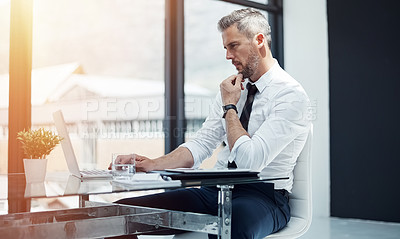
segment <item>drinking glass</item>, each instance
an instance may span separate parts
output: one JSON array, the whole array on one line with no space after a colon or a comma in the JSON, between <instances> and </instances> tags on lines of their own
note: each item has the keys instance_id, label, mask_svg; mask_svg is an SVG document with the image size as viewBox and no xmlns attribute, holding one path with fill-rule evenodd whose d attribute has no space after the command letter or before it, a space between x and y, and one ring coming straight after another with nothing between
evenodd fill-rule
<instances>
[{"instance_id":1,"label":"drinking glass","mask_svg":"<svg viewBox=\"0 0 400 239\"><path fill-rule=\"evenodd\" d=\"M113 153L112 156L112 170L113 180L131 180L133 177L136 171L135 164L134 154L127 154Z\"/></svg>"}]
</instances>

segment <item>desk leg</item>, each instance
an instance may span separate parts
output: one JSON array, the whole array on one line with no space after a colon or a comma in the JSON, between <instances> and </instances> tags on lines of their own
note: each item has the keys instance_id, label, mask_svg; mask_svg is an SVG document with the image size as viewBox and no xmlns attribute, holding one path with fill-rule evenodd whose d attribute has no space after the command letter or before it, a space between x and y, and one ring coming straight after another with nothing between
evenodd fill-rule
<instances>
[{"instance_id":1,"label":"desk leg","mask_svg":"<svg viewBox=\"0 0 400 239\"><path fill-rule=\"evenodd\" d=\"M232 193L231 189L233 188L233 185L218 185L217 187L220 189L218 197L218 214L220 222L219 233L219 237L217 238L224 239L230 239L231 237L231 226L232 204Z\"/></svg>"},{"instance_id":2,"label":"desk leg","mask_svg":"<svg viewBox=\"0 0 400 239\"><path fill-rule=\"evenodd\" d=\"M89 195L79 195L79 207L81 208L85 207L85 202L88 201L89 201Z\"/></svg>"}]
</instances>

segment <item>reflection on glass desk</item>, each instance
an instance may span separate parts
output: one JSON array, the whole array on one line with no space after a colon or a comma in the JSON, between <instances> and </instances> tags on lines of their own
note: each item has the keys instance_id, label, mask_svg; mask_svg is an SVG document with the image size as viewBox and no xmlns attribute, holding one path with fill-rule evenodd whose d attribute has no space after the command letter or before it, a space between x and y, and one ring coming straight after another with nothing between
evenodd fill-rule
<instances>
[{"instance_id":1,"label":"reflection on glass desk","mask_svg":"<svg viewBox=\"0 0 400 239\"><path fill-rule=\"evenodd\" d=\"M207 233L216 235L220 238L230 238L230 230L232 189L235 184L253 183L279 179L251 177L209 179L173 180L146 180L130 182L118 182L111 179L98 179L82 180L66 173L48 173L44 182L32 184L25 184L24 174L16 174L0 175L0 185L8 185L8 189L0 191L0 200L5 200L11 203L17 200L25 200L35 198L52 198L77 195L80 201L79 208L38 212L11 213L0 216L0 234L2 238L53 238L55 234L60 238L94 238L143 233L164 230L168 228ZM170 189L188 187L194 186L216 186L220 189L219 194L219 212L218 216L195 213L114 204L93 202L88 199L90 195L106 194L158 189Z\"/></svg>"},{"instance_id":2,"label":"reflection on glass desk","mask_svg":"<svg viewBox=\"0 0 400 239\"><path fill-rule=\"evenodd\" d=\"M181 183L177 181L161 181L155 180L137 181L130 184L118 183L109 178L101 179L87 179L83 180L64 172L59 173L52 173L48 174L44 182L36 183L26 183L25 180L24 174L16 174L0 175L0 181L1 185L6 185L5 190L1 190L0 195L0 200L8 199L10 196L15 199L32 198L46 198L66 196L79 196L100 194L117 193L121 192L145 190L174 188L181 187Z\"/></svg>"}]
</instances>

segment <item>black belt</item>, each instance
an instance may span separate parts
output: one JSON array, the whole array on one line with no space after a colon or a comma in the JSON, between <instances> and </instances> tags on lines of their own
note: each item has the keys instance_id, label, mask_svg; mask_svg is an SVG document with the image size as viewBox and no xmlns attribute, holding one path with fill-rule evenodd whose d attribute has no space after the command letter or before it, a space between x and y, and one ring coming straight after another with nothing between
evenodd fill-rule
<instances>
[{"instance_id":1,"label":"black belt","mask_svg":"<svg viewBox=\"0 0 400 239\"><path fill-rule=\"evenodd\" d=\"M288 200L289 200L289 194L287 190L283 189L277 189L279 190L274 190L277 192L281 194Z\"/></svg>"}]
</instances>

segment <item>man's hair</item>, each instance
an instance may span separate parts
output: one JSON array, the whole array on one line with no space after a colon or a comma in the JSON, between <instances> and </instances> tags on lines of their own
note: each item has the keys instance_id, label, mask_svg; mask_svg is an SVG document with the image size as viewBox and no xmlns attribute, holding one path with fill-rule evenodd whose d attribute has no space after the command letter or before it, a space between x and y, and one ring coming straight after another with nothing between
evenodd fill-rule
<instances>
[{"instance_id":1,"label":"man's hair","mask_svg":"<svg viewBox=\"0 0 400 239\"><path fill-rule=\"evenodd\" d=\"M258 11L254 9L250 8L236 10L229 14L221 18L218 23L218 30L221 32L225 31L226 29L235 24L240 33L244 34L248 39L252 39L257 33L262 33L266 38L267 43L269 48L271 48L271 30L268 22L264 15L263 15Z\"/></svg>"}]
</instances>

